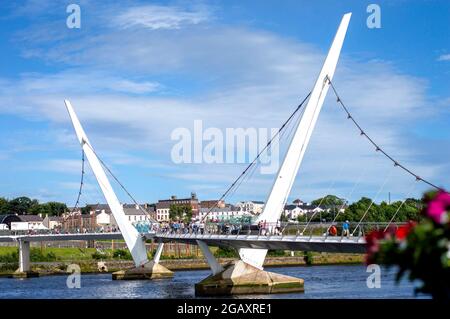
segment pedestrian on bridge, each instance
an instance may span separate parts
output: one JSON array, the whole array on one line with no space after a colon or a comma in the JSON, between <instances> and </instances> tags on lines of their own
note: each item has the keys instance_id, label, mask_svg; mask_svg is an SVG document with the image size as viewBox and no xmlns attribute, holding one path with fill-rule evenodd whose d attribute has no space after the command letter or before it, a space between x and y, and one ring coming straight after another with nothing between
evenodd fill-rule
<instances>
[{"instance_id":1,"label":"pedestrian on bridge","mask_svg":"<svg viewBox=\"0 0 450 319\"><path fill-rule=\"evenodd\" d=\"M332 225L329 230L329 235L334 236L338 235L337 234L337 229L335 225Z\"/></svg>"},{"instance_id":2,"label":"pedestrian on bridge","mask_svg":"<svg viewBox=\"0 0 450 319\"><path fill-rule=\"evenodd\" d=\"M349 235L349 221L347 220L343 223L343 227L342 236L344 236L348 237Z\"/></svg>"}]
</instances>

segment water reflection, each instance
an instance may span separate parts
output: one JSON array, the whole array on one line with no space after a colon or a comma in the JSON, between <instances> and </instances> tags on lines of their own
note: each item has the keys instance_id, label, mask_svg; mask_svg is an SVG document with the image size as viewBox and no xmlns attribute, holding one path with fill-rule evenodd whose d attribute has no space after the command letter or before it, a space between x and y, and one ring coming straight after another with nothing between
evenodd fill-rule
<instances>
[{"instance_id":1,"label":"water reflection","mask_svg":"<svg viewBox=\"0 0 450 319\"><path fill-rule=\"evenodd\" d=\"M15 279L0 278L0 298L103 298L180 298L184 299L195 298L194 285L210 274L206 269L197 271L176 271L173 279L165 279L149 281L113 281L110 274L81 275L81 289L69 289L66 285L67 276L52 276L19 280ZM337 266L285 267L270 268L267 270L305 279L305 293L266 295L256 295L234 296L229 298L415 298L413 291L415 286L404 279L399 286L395 284L395 270L382 269L381 278L381 288L369 289L366 284L366 280L369 274L364 266L360 265L345 266L339 265Z\"/></svg>"}]
</instances>

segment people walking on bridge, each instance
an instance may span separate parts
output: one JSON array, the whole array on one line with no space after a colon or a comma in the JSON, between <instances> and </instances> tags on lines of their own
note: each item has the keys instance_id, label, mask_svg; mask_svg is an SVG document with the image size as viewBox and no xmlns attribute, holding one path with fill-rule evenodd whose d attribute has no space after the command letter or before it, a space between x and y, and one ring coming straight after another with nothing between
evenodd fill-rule
<instances>
[{"instance_id":1,"label":"people walking on bridge","mask_svg":"<svg viewBox=\"0 0 450 319\"><path fill-rule=\"evenodd\" d=\"M281 220L278 219L276 224L275 233L277 235L282 235Z\"/></svg>"},{"instance_id":2,"label":"people walking on bridge","mask_svg":"<svg viewBox=\"0 0 450 319\"><path fill-rule=\"evenodd\" d=\"M334 236L338 235L337 234L337 229L335 225L332 225L329 229L329 235Z\"/></svg>"},{"instance_id":3,"label":"people walking on bridge","mask_svg":"<svg viewBox=\"0 0 450 319\"><path fill-rule=\"evenodd\" d=\"M348 237L349 235L349 222L347 219L343 224L342 236Z\"/></svg>"}]
</instances>

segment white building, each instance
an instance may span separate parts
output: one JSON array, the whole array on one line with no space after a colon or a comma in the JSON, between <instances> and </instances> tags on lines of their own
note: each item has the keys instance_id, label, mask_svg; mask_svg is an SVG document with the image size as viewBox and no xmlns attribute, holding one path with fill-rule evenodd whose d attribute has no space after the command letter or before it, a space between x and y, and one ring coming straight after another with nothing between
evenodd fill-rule
<instances>
[{"instance_id":1,"label":"white building","mask_svg":"<svg viewBox=\"0 0 450 319\"><path fill-rule=\"evenodd\" d=\"M265 203L261 201L243 201L237 203L236 206L237 207L242 210L256 215L261 213L264 207Z\"/></svg>"},{"instance_id":2,"label":"white building","mask_svg":"<svg viewBox=\"0 0 450 319\"><path fill-rule=\"evenodd\" d=\"M248 212L244 211L239 208L235 206L224 206L226 207L220 208L216 207L211 209L212 208L200 208L199 216L199 220L203 220L207 215L206 220L227 220L234 217L241 217L245 215L252 215Z\"/></svg>"},{"instance_id":3,"label":"white building","mask_svg":"<svg viewBox=\"0 0 450 319\"><path fill-rule=\"evenodd\" d=\"M284 212L285 216L290 220L297 220L298 218L299 217L307 215L317 214L328 210L330 210L323 207L316 206L301 202L302 203L300 203L296 205L285 205Z\"/></svg>"},{"instance_id":4,"label":"white building","mask_svg":"<svg viewBox=\"0 0 450 319\"><path fill-rule=\"evenodd\" d=\"M124 212L130 222L135 223L147 221L150 221L150 214L151 213L142 211L137 205L136 207L130 208L124 207Z\"/></svg>"},{"instance_id":5,"label":"white building","mask_svg":"<svg viewBox=\"0 0 450 319\"><path fill-rule=\"evenodd\" d=\"M165 222L169 221L170 217L169 218L170 206L171 204L167 202L158 202L156 205L156 220L160 222Z\"/></svg>"},{"instance_id":6,"label":"white building","mask_svg":"<svg viewBox=\"0 0 450 319\"><path fill-rule=\"evenodd\" d=\"M295 220L300 216L304 216L307 212L303 209L296 205L286 205L284 211L286 217L287 215L288 219Z\"/></svg>"},{"instance_id":7,"label":"white building","mask_svg":"<svg viewBox=\"0 0 450 319\"><path fill-rule=\"evenodd\" d=\"M11 230L33 230L46 229L48 228L43 225L43 218L37 215L18 215L21 221L17 221L11 222Z\"/></svg>"},{"instance_id":8,"label":"white building","mask_svg":"<svg viewBox=\"0 0 450 319\"><path fill-rule=\"evenodd\" d=\"M122 205L125 214L127 218L131 223L135 223L147 221L150 221L151 209L147 208L145 212L137 205ZM96 214L96 224L99 226L103 226L116 227L117 223L113 215L109 209L100 209L102 210L91 211L91 214Z\"/></svg>"},{"instance_id":9,"label":"white building","mask_svg":"<svg viewBox=\"0 0 450 319\"><path fill-rule=\"evenodd\" d=\"M48 216L48 215L44 218L43 223L43 224L46 228L50 229L54 229L57 228L62 227L62 224L63 218L58 216Z\"/></svg>"},{"instance_id":10,"label":"white building","mask_svg":"<svg viewBox=\"0 0 450 319\"><path fill-rule=\"evenodd\" d=\"M109 210L108 212L104 209L97 213L96 211L96 223L98 226L116 226L115 224L113 225L113 221L114 221L112 214Z\"/></svg>"}]
</instances>

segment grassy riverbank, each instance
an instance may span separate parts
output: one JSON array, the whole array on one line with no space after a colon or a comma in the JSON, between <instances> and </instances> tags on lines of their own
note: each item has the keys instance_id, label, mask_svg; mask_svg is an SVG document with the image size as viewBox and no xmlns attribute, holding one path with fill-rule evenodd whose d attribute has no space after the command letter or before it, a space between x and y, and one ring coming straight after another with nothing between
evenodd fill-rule
<instances>
[{"instance_id":1,"label":"grassy riverbank","mask_svg":"<svg viewBox=\"0 0 450 319\"><path fill-rule=\"evenodd\" d=\"M30 256L32 264L32 270L39 272L43 275L50 274L65 274L68 264L75 264L79 265L83 273L95 273L99 272L99 262L107 266L107 272L111 272L132 267L134 266L128 251L124 250L104 250L100 252L93 248L59 248L45 247L43 248L32 248ZM290 252L278 251L271 251L266 259L265 267L288 266L324 265L337 264L357 264L363 262L364 256L360 254L339 254L308 252L295 252L294 256L291 256ZM181 270L208 269L209 267L202 255L180 255L179 257L172 255L163 255L160 263L171 270ZM7 276L16 270L18 266L18 252L16 247L0 247L0 275ZM228 250L213 248L212 250L220 263L224 264L228 263L236 258L236 254L233 250Z\"/></svg>"}]
</instances>

